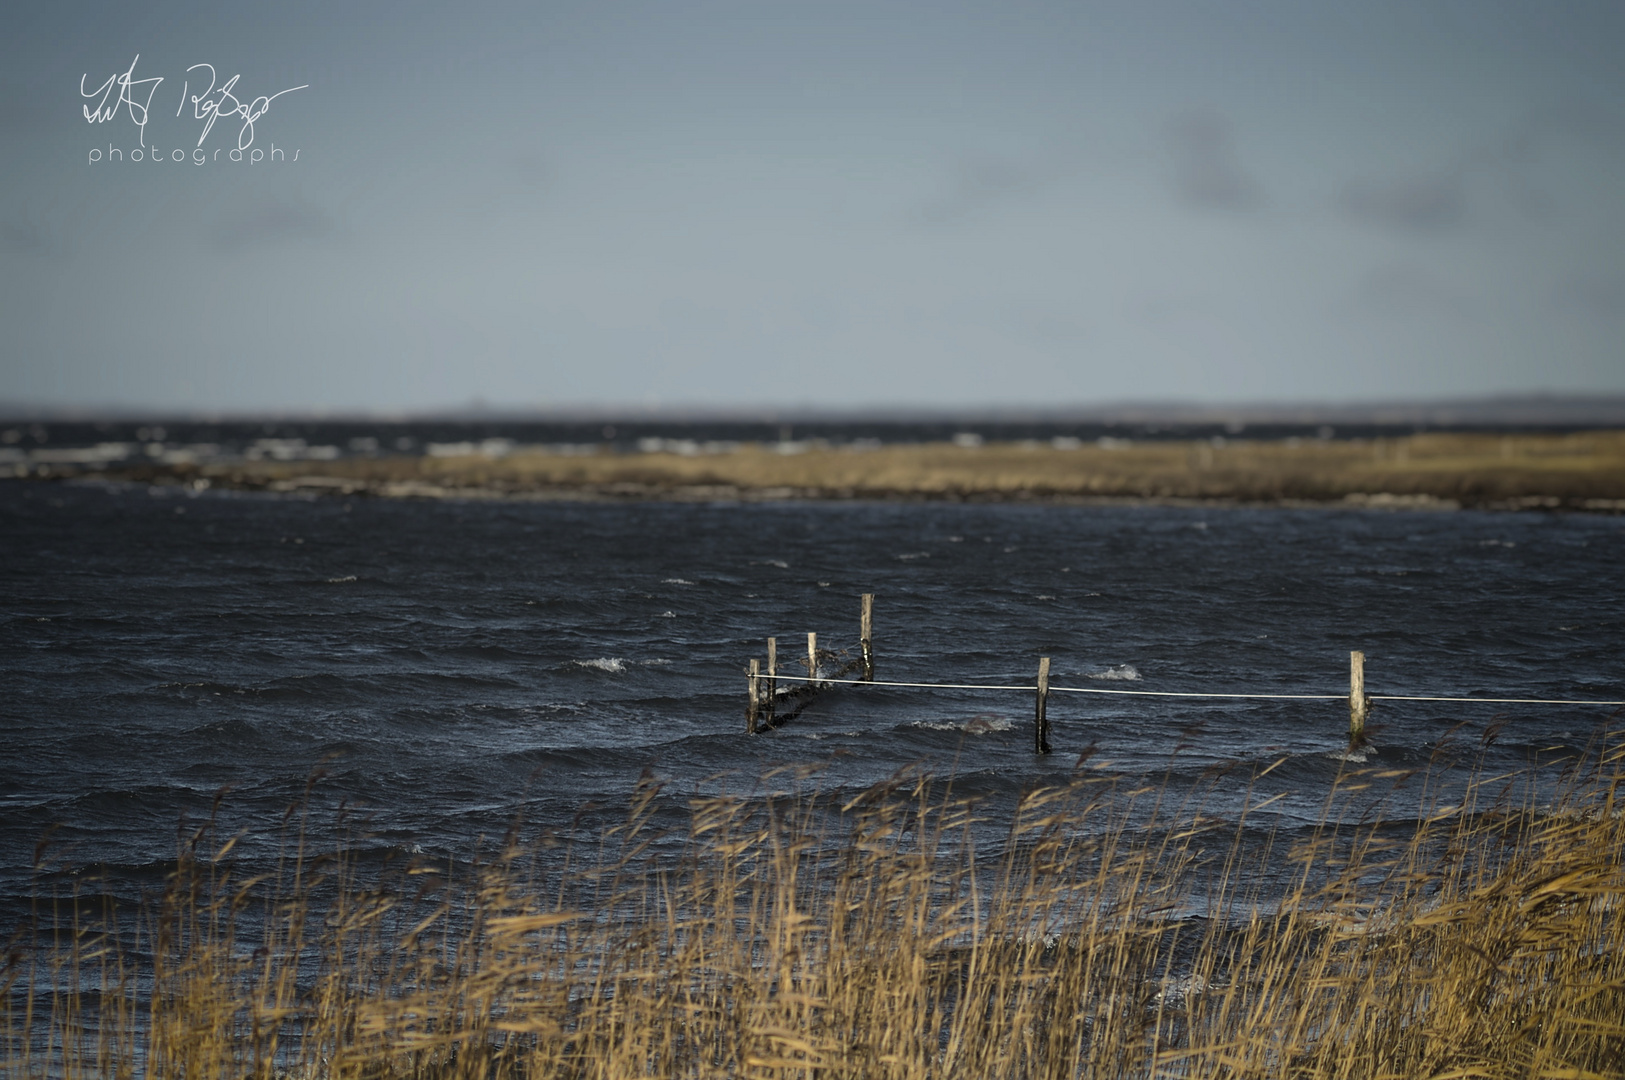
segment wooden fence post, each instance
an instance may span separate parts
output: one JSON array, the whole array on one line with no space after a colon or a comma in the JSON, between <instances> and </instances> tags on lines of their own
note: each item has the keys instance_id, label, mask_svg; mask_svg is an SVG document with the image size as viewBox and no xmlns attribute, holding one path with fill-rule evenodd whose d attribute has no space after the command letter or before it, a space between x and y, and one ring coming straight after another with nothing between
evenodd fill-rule
<instances>
[{"instance_id":1,"label":"wooden fence post","mask_svg":"<svg viewBox=\"0 0 1625 1080\"><path fill-rule=\"evenodd\" d=\"M1035 753L1046 754L1052 751L1048 739L1048 724L1046 712L1049 683L1050 657L1040 657L1037 686L1035 725Z\"/></svg>"},{"instance_id":2,"label":"wooden fence post","mask_svg":"<svg viewBox=\"0 0 1625 1080\"><path fill-rule=\"evenodd\" d=\"M767 724L771 725L775 719L776 701L776 637L768 637L767 642L767 676L766 681L765 708Z\"/></svg>"},{"instance_id":3,"label":"wooden fence post","mask_svg":"<svg viewBox=\"0 0 1625 1080\"><path fill-rule=\"evenodd\" d=\"M808 669L807 684L809 688L815 688L817 684L817 632L809 632L807 636L808 648Z\"/></svg>"},{"instance_id":4,"label":"wooden fence post","mask_svg":"<svg viewBox=\"0 0 1625 1080\"><path fill-rule=\"evenodd\" d=\"M874 678L874 663L872 643L872 614L874 594L864 593L861 602L860 639L863 679L872 682Z\"/></svg>"},{"instance_id":5,"label":"wooden fence post","mask_svg":"<svg viewBox=\"0 0 1625 1080\"><path fill-rule=\"evenodd\" d=\"M749 692L749 699L747 711L747 734L755 734L757 729L757 720L760 697L759 691L760 677L760 660L754 658L750 661L748 682Z\"/></svg>"},{"instance_id":6,"label":"wooden fence post","mask_svg":"<svg viewBox=\"0 0 1625 1080\"><path fill-rule=\"evenodd\" d=\"M1370 703L1365 691L1363 664L1365 659L1363 651L1351 651L1350 656L1349 735L1351 743L1357 743L1363 739L1365 725Z\"/></svg>"}]
</instances>

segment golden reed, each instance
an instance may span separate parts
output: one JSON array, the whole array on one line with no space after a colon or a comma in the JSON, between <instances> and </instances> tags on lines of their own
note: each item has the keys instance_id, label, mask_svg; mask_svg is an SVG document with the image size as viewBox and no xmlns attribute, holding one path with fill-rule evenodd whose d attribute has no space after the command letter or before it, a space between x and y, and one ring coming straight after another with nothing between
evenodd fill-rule
<instances>
[{"instance_id":1,"label":"golden reed","mask_svg":"<svg viewBox=\"0 0 1625 1080\"><path fill-rule=\"evenodd\" d=\"M685 829L663 835L654 824L672 798L646 782L623 825L605 832L589 852L543 840L454 867L409 860L363 871L353 845L312 857L295 815L281 867L246 880L208 827L191 834L163 893L121 924L110 901L88 896L45 902L4 963L0 1070L6 1077L523 1078L559 1077L990 1078L1078 1077L1583 1078L1625 1076L1625 823L1619 795L1625 749L1612 735L1558 772L1452 780L1455 805L1438 805L1436 777L1353 767L1339 778L1318 827L1288 837L1270 832L1268 800L1253 798L1241 825L1204 815L1201 791L1126 784L1081 767L1073 783L1031 791L1003 814L955 795L950 781L909 774L845 800L818 791L812 773L777 775L782 792L691 799ZM1340 822L1344 808L1396 784L1430 809L1406 822ZM978 854L974 839L1004 829L996 854Z\"/></svg>"}]
</instances>

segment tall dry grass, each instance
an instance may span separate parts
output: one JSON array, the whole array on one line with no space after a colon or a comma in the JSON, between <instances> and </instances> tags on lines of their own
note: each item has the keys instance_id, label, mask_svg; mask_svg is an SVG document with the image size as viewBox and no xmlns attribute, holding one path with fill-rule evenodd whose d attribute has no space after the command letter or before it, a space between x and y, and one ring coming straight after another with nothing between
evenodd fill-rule
<instances>
[{"instance_id":1,"label":"tall dry grass","mask_svg":"<svg viewBox=\"0 0 1625 1080\"><path fill-rule=\"evenodd\" d=\"M891 444L855 452L852 447L807 446L802 453L782 454L772 445L746 444L726 453L560 453L524 447L497 459L480 455L353 457L327 461L251 461L169 465L153 462L41 466L36 476L100 475L146 483L167 480L279 491L396 497L478 497L731 498L742 497L1043 499L1150 498L1333 502L1349 499L1366 506L1374 495L1409 497L1414 504L1443 499L1473 506L1572 508L1616 512L1625 509L1625 431L1597 431L1566 434L1427 434L1379 439L1302 440L1235 439L1216 446L1211 441L1155 440L1058 448L1048 443L990 443L970 449L950 443Z\"/></svg>"},{"instance_id":2,"label":"tall dry grass","mask_svg":"<svg viewBox=\"0 0 1625 1080\"><path fill-rule=\"evenodd\" d=\"M241 878L231 846L201 828L188 839L166 890L133 921L90 897L42 906L33 932L13 949L4 972L4 1075L215 1077L1164 1077L1601 1077L1625 1075L1625 824L1619 799L1625 748L1611 742L1555 778L1473 776L1455 800L1408 821L1340 821L1347 807L1407 778L1381 769L1343 775L1319 827L1285 834L1272 825L1272 800L1255 799L1241 822L1207 817L1201 795L1079 774L1074 783L1032 791L1004 813L955 796L951 782L906 776L842 802L814 791L691 800L687 830L662 835L656 811L672 798L645 784L624 825L601 834L594 848L509 843L461 868L412 861L382 872L359 865L352 846L312 858L294 827L283 864L263 878Z\"/></svg>"}]
</instances>

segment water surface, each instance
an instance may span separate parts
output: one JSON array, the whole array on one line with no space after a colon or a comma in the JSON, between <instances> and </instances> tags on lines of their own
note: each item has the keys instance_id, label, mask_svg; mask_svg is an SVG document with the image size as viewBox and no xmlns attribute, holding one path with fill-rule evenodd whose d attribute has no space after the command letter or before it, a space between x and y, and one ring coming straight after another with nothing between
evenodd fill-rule
<instances>
[{"instance_id":1,"label":"water surface","mask_svg":"<svg viewBox=\"0 0 1625 1080\"><path fill-rule=\"evenodd\" d=\"M824 787L867 785L913 765L956 774L960 791L999 798L1070 775L1079 758L1133 775L1195 779L1215 764L1240 763L1210 800L1210 812L1234 812L1246 776L1285 757L1262 790L1291 793L1270 810L1289 829L1315 820L1345 759L1347 712L1342 702L1184 702L1057 695L1050 700L1054 755L1034 757L1031 695L870 687L829 692L782 730L746 737L744 668L774 634L788 668L814 629L825 646L856 650L860 593L873 591L879 678L1031 684L1040 655L1052 656L1054 684L1168 690L1346 693L1349 649L1365 650L1369 692L1620 699L1625 617L1625 519L1593 516L1321 510L849 504L712 505L312 500L136 487L0 482L0 655L0 921L22 917L38 841L57 872L104 871L134 889L160 881L174 854L178 822L206 817L222 789L227 823L263 851L319 766L321 806L347 805L380 849L460 854L522 817L529 829L562 828L618 809L646 772L667 780L677 814L682 792L740 787L782 764L819 763ZM1388 703L1376 711L1371 766L1424 767L1448 731L1472 747L1490 721L1505 722L1486 764L1504 770L1585 747L1608 709ZM332 814L313 817L320 843Z\"/></svg>"}]
</instances>

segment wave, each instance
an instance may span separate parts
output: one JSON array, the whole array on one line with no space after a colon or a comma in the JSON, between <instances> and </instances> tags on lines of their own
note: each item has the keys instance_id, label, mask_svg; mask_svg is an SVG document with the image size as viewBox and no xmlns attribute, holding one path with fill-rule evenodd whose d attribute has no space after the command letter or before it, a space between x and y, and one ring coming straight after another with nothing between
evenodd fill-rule
<instances>
[{"instance_id":1,"label":"wave","mask_svg":"<svg viewBox=\"0 0 1625 1080\"><path fill-rule=\"evenodd\" d=\"M965 720L949 721L914 721L906 726L920 729L961 731L967 734L984 734L1011 731L1015 724L1007 717L994 714L980 714Z\"/></svg>"},{"instance_id":2,"label":"wave","mask_svg":"<svg viewBox=\"0 0 1625 1080\"><path fill-rule=\"evenodd\" d=\"M1086 677L1093 679L1111 681L1140 681L1142 676L1132 664L1122 664L1110 667L1103 671L1091 673Z\"/></svg>"},{"instance_id":3,"label":"wave","mask_svg":"<svg viewBox=\"0 0 1625 1080\"><path fill-rule=\"evenodd\" d=\"M621 673L627 669L627 662L624 658L607 657L587 660L577 660L572 663L582 667L613 673Z\"/></svg>"}]
</instances>

